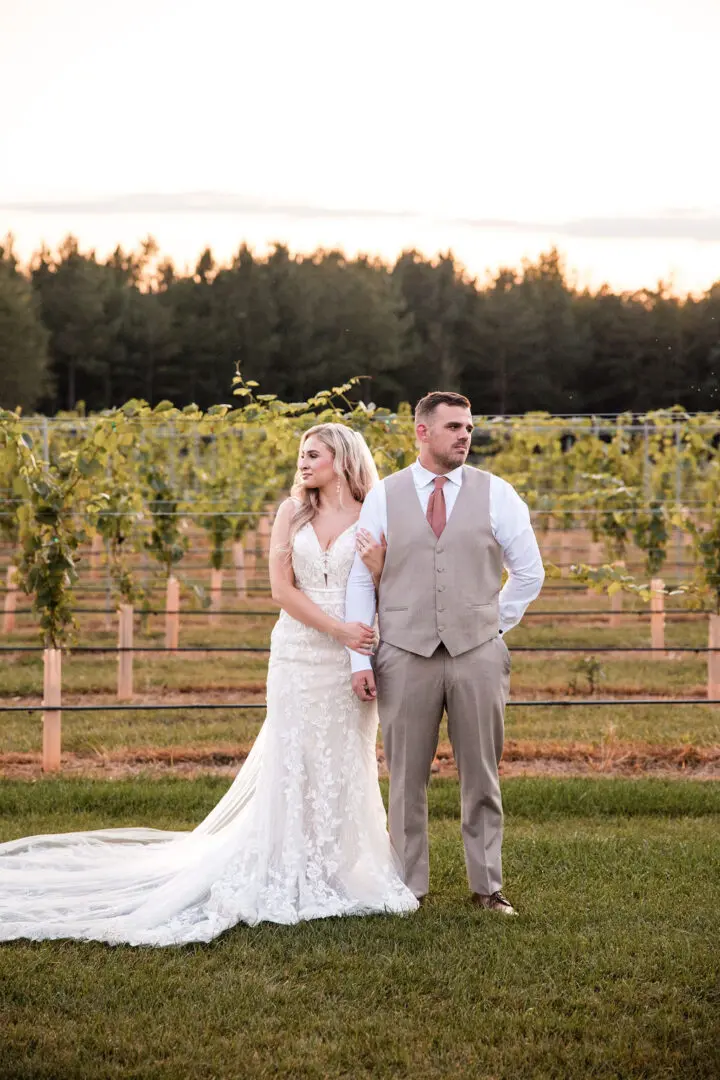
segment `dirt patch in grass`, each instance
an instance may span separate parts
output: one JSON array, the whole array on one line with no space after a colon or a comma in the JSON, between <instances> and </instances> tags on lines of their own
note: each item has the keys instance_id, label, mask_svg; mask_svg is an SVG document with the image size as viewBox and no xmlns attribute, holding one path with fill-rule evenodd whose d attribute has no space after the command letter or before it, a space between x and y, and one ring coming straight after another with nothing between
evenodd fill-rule
<instances>
[{"instance_id":1,"label":"dirt patch in grass","mask_svg":"<svg viewBox=\"0 0 720 1080\"><path fill-rule=\"evenodd\" d=\"M621 776L625 777L658 776L694 779L720 779L720 747L699 747L687 744L673 746L608 739L599 744L537 742L522 740L507 740L500 768L501 776ZM138 775L155 776L177 775L192 778L201 775L233 776L247 756L251 744L234 743L206 747L132 748L86 754L64 753L62 759L62 775L114 779ZM41 757L38 753L0 753L0 777L33 780L42 777ZM441 742L431 772L440 777L457 778L457 771L451 745ZM381 777L388 775L383 751L378 749L378 764Z\"/></svg>"}]
</instances>

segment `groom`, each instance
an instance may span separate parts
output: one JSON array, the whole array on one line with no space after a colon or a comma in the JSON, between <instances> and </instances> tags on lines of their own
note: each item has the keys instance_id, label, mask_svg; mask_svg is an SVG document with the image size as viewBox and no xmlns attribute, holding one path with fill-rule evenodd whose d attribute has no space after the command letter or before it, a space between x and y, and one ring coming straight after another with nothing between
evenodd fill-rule
<instances>
[{"instance_id":1,"label":"groom","mask_svg":"<svg viewBox=\"0 0 720 1080\"><path fill-rule=\"evenodd\" d=\"M509 689L510 657L502 635L516 625L541 588L545 573L526 504L505 480L466 465L474 423L468 398L453 392L431 392L419 401L414 415L419 458L412 466L386 478L367 495L358 523L379 542L383 534L388 545L377 597L380 641L373 668L368 657L351 652L353 692L364 702L377 698L387 764L390 773L389 828L407 886L421 899L429 889L427 788L444 710L460 778L462 827L467 873L473 901L490 910L514 916L515 910L502 893L501 857L503 816L497 768L503 748L505 706ZM357 556L347 585L346 620L373 624L376 600L372 574ZM503 566L510 576L501 591Z\"/></svg>"}]
</instances>

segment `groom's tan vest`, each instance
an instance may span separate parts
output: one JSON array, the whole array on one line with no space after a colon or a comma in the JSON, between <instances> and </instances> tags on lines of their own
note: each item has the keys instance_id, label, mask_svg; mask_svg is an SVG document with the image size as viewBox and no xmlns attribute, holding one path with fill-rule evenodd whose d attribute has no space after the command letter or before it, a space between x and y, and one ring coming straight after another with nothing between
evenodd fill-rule
<instances>
[{"instance_id":1,"label":"groom's tan vest","mask_svg":"<svg viewBox=\"0 0 720 1080\"><path fill-rule=\"evenodd\" d=\"M378 610L380 639L406 651L423 656L431 656L442 641L451 656L457 656L486 642L499 633L498 600L502 571L502 549L492 535L490 515L490 474L464 465L462 483L450 517L440 538L436 538L422 510L411 471L408 467L384 480L387 498L387 554L379 588Z\"/></svg>"}]
</instances>

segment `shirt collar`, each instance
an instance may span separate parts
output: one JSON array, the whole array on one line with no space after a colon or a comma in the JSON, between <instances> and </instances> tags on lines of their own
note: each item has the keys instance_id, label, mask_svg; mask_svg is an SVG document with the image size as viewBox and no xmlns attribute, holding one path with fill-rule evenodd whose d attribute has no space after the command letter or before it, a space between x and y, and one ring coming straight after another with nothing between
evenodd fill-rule
<instances>
[{"instance_id":1,"label":"shirt collar","mask_svg":"<svg viewBox=\"0 0 720 1080\"><path fill-rule=\"evenodd\" d=\"M416 486L421 487L428 485L434 481L438 475L428 470L416 460L412 466L415 478ZM462 476L463 466L461 466L445 474L446 478L458 487L462 485Z\"/></svg>"}]
</instances>

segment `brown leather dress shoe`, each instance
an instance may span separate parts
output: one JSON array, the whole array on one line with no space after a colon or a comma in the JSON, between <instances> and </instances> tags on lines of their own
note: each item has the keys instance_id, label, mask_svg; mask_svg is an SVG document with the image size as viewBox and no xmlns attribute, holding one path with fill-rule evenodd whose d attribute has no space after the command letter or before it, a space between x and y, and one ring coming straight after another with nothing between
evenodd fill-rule
<instances>
[{"instance_id":1,"label":"brown leather dress shoe","mask_svg":"<svg viewBox=\"0 0 720 1080\"><path fill-rule=\"evenodd\" d=\"M519 914L499 890L494 893L489 895L477 893L472 894L471 899L473 903L486 909L487 910L510 916L515 916Z\"/></svg>"}]
</instances>

